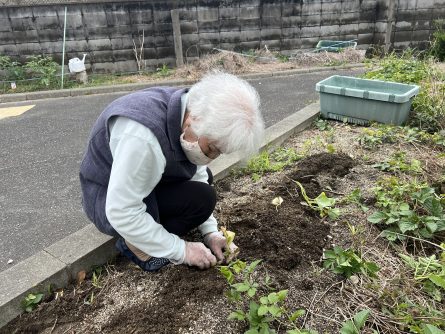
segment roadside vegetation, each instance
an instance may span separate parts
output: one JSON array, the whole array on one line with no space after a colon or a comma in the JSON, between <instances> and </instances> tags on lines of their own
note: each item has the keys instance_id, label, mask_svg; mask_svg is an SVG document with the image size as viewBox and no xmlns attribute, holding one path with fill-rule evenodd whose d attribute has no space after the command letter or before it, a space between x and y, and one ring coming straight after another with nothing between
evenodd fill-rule
<instances>
[{"instance_id":1,"label":"roadside vegetation","mask_svg":"<svg viewBox=\"0 0 445 334\"><path fill-rule=\"evenodd\" d=\"M188 61L180 68L171 68L166 64L160 64L155 70L142 67L137 71L130 73L120 73L114 74L92 73L88 70L88 82L85 84L76 82L75 76L68 73L64 75L64 89L145 82L161 81L168 79L182 79L197 80L210 70L218 68L233 74L240 74L275 71L300 68L307 66L337 66L352 63L361 63L364 59L364 51L346 49L338 53L323 52L319 53L307 52L299 52L292 56L269 50L265 49L242 52L237 52L215 49L209 54L202 57L198 60ZM61 89L61 68L50 56L30 56L24 64L7 56L0 55L0 93L15 93L57 89Z\"/></svg>"}]
</instances>

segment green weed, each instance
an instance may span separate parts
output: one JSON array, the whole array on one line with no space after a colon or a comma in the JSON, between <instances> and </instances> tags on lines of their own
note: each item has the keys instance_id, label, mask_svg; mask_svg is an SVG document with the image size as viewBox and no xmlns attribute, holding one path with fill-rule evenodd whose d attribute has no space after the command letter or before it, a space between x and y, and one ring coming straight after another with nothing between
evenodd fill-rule
<instances>
[{"instance_id":1,"label":"green weed","mask_svg":"<svg viewBox=\"0 0 445 334\"><path fill-rule=\"evenodd\" d=\"M428 257L415 257L402 254L398 254L413 272L414 280L422 285L424 290L437 301L442 301L445 290L445 252L442 252L441 256L437 259L435 254ZM445 244L443 244L443 248L445 249Z\"/></svg>"},{"instance_id":2,"label":"green weed","mask_svg":"<svg viewBox=\"0 0 445 334\"><path fill-rule=\"evenodd\" d=\"M326 250L323 255L323 267L332 270L335 274L340 274L348 278L357 273L361 273L367 276L375 277L380 268L373 262L363 261L361 254L351 249L343 249L339 246L335 246L332 250Z\"/></svg>"},{"instance_id":3,"label":"green weed","mask_svg":"<svg viewBox=\"0 0 445 334\"><path fill-rule=\"evenodd\" d=\"M408 182L403 182L396 178L390 178L379 181L379 185L373 189L376 196L376 206L382 208L368 217L368 221L374 224L378 224L384 228L383 235L390 241L405 240L407 236L430 239L435 237L439 233L445 230L445 202L444 198L436 194L435 189L416 181Z\"/></svg>"},{"instance_id":4,"label":"green weed","mask_svg":"<svg viewBox=\"0 0 445 334\"><path fill-rule=\"evenodd\" d=\"M421 305L415 303L405 296L399 296L393 303L393 307L384 307L383 311L398 320L399 325L399 329L405 332L420 334L444 334L445 332L441 329L445 329L445 320L442 313L436 309L431 304Z\"/></svg>"},{"instance_id":5,"label":"green weed","mask_svg":"<svg viewBox=\"0 0 445 334\"><path fill-rule=\"evenodd\" d=\"M405 152L396 152L388 159L386 159L382 162L374 164L371 166L382 171L393 172L404 172L412 174L418 174L422 172L420 161L413 159L409 162L407 161Z\"/></svg>"},{"instance_id":6,"label":"green weed","mask_svg":"<svg viewBox=\"0 0 445 334\"><path fill-rule=\"evenodd\" d=\"M431 55L440 61L445 61L445 20L438 20L434 22L434 25L436 29L433 34L433 38L432 43L430 50Z\"/></svg>"},{"instance_id":7,"label":"green weed","mask_svg":"<svg viewBox=\"0 0 445 334\"><path fill-rule=\"evenodd\" d=\"M332 129L332 127L327 120L326 120L319 118L314 123L314 125L319 129L317 130L324 131L328 131Z\"/></svg>"},{"instance_id":8,"label":"green weed","mask_svg":"<svg viewBox=\"0 0 445 334\"><path fill-rule=\"evenodd\" d=\"M278 324L280 328L285 328L287 334L317 334L317 332L312 330L299 328L297 320L305 314L305 310L301 309L292 312L287 309L285 302L288 294L288 290L273 291L276 290L270 284L270 278L267 276L263 278L253 274L261 260L259 260L249 263L238 260L226 266L219 267L219 271L226 279L229 285L230 289L227 294L228 299L236 305L236 310L232 311L229 316L229 320L243 321L247 324L248 328L245 334L270 334L275 333L274 324Z\"/></svg>"},{"instance_id":9,"label":"green weed","mask_svg":"<svg viewBox=\"0 0 445 334\"><path fill-rule=\"evenodd\" d=\"M18 62L11 59L10 57L6 56L1 56L0 54L0 70L4 71L6 73L6 77L3 79L7 81L12 81L23 80L25 77L25 71L21 64L21 63Z\"/></svg>"},{"instance_id":10,"label":"green weed","mask_svg":"<svg viewBox=\"0 0 445 334\"><path fill-rule=\"evenodd\" d=\"M369 209L368 207L363 204L362 203L362 197L361 190L358 188L356 188L350 193L345 196L341 199L341 203L350 204L354 204L359 207L363 212L367 212Z\"/></svg>"},{"instance_id":11,"label":"green weed","mask_svg":"<svg viewBox=\"0 0 445 334\"><path fill-rule=\"evenodd\" d=\"M254 157L249 160L246 167L240 170L241 172L248 175L252 175L252 179L255 181L259 180L262 175L266 173L282 171L286 167L291 165L295 162L303 158L303 155L297 153L297 151L293 148L277 148L274 152L270 153L266 150L262 152L258 155Z\"/></svg>"},{"instance_id":12,"label":"green weed","mask_svg":"<svg viewBox=\"0 0 445 334\"><path fill-rule=\"evenodd\" d=\"M340 334L358 334L362 333L360 332L366 321L369 315L370 311L368 310L362 310L353 316L352 320L349 320L344 323L343 326L340 331Z\"/></svg>"},{"instance_id":13,"label":"green weed","mask_svg":"<svg viewBox=\"0 0 445 334\"><path fill-rule=\"evenodd\" d=\"M22 302L22 306L25 311L28 312L28 313L33 311L42 300L44 296L44 294L40 293L35 294L31 293L29 294L28 294Z\"/></svg>"},{"instance_id":14,"label":"green weed","mask_svg":"<svg viewBox=\"0 0 445 334\"><path fill-rule=\"evenodd\" d=\"M25 70L33 76L38 76L40 84L47 87L56 84L59 80L56 75L60 67L60 65L53 61L52 57L46 56L44 57L39 55L37 56L29 56L28 59L29 59L24 66Z\"/></svg>"},{"instance_id":15,"label":"green weed","mask_svg":"<svg viewBox=\"0 0 445 334\"><path fill-rule=\"evenodd\" d=\"M165 77L170 75L171 73L171 71L166 64L163 64L162 67L156 69L156 74L161 77Z\"/></svg>"},{"instance_id":16,"label":"green weed","mask_svg":"<svg viewBox=\"0 0 445 334\"><path fill-rule=\"evenodd\" d=\"M340 209L334 207L336 200L332 198L327 197L325 193L323 192L319 195L316 198L312 199L308 197L304 188L300 182L293 180L299 187L303 197L307 205L312 209L319 212L322 218L326 216L332 219L337 219L340 215Z\"/></svg>"}]
</instances>

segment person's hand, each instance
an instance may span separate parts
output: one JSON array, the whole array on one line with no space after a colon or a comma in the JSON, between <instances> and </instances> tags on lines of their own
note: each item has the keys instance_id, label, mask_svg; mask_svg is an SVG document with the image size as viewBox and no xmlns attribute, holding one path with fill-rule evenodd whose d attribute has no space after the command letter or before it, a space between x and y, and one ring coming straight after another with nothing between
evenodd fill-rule
<instances>
[{"instance_id":1,"label":"person's hand","mask_svg":"<svg viewBox=\"0 0 445 334\"><path fill-rule=\"evenodd\" d=\"M226 250L227 246L226 238L222 234L221 232L212 232L204 235L204 244L207 245L216 257L219 263L225 262L228 263L238 254L239 248L232 242L230 245L227 253L229 254L227 258L224 255L223 251Z\"/></svg>"},{"instance_id":2,"label":"person's hand","mask_svg":"<svg viewBox=\"0 0 445 334\"><path fill-rule=\"evenodd\" d=\"M207 247L203 243L199 242L189 242L185 241L185 257L183 263L192 266L196 266L201 269L206 269L212 266L216 265L217 261L215 257Z\"/></svg>"}]
</instances>

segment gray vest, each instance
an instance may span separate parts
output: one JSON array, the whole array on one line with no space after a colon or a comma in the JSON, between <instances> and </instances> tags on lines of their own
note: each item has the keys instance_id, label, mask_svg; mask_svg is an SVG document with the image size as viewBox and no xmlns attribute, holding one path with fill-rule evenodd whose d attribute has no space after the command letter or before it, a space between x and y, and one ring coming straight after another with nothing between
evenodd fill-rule
<instances>
[{"instance_id":1,"label":"gray vest","mask_svg":"<svg viewBox=\"0 0 445 334\"><path fill-rule=\"evenodd\" d=\"M166 167L162 176L160 183L175 182L191 179L196 172L196 166L188 161L181 147L179 138L182 132L181 121L181 96L188 90L175 88L159 87L139 91L122 97L111 103L101 114L94 125L89 137L87 149L80 167L80 180L82 192L82 202L84 210L89 219L103 232L112 235L116 234L106 218L105 209L106 196L113 160L109 145L109 136L108 121L114 116L124 116L140 123L150 129L158 140L166 160ZM158 221L156 200L153 193L143 200L147 205L147 210Z\"/></svg>"}]
</instances>

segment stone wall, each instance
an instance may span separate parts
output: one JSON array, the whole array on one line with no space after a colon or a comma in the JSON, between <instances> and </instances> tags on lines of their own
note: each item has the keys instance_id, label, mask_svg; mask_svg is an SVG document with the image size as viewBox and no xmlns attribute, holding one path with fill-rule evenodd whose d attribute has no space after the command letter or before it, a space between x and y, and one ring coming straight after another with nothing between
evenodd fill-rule
<instances>
[{"instance_id":1,"label":"stone wall","mask_svg":"<svg viewBox=\"0 0 445 334\"><path fill-rule=\"evenodd\" d=\"M273 1L261 0L235 0L129 1L114 2L103 0L64 1L0 0L0 55L7 55L24 59L29 55L41 54L50 55L60 62L62 51L64 9L67 5L66 59L87 53L87 62L95 72L112 71L116 72L135 71L137 67L133 50L133 39L138 46L140 36L145 32L144 53L147 68L154 68L162 64L175 65L175 58L170 10L179 9L184 59L191 60L216 48L239 51L264 47L286 53L299 49L313 48L320 39L357 40L360 48L365 48L372 44L385 43L385 35L388 29L388 5L394 3L391 40L395 48L411 46L425 48L433 30L433 20L445 17L445 0L292 0Z\"/></svg>"}]
</instances>

